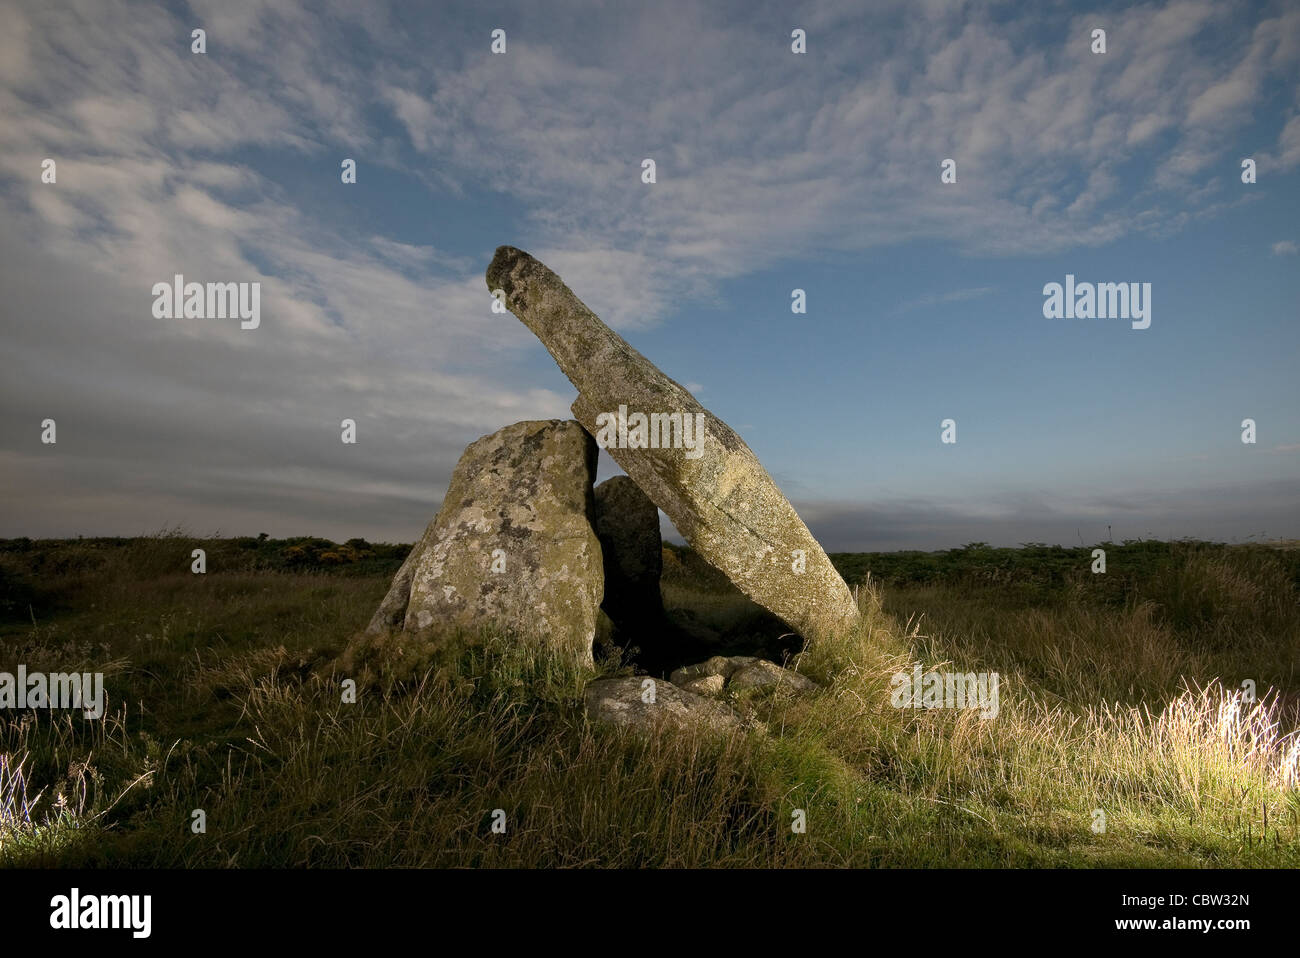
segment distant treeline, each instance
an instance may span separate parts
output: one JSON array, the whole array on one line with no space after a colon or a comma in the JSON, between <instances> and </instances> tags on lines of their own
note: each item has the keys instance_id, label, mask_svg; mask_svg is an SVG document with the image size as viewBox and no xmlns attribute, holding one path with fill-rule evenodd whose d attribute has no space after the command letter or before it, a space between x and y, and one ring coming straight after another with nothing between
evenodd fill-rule
<instances>
[{"instance_id":1,"label":"distant treeline","mask_svg":"<svg viewBox=\"0 0 1300 958\"><path fill-rule=\"evenodd\" d=\"M1219 560L1244 571L1259 567L1281 572L1300 588L1300 547L1281 548L1263 544L1229 545L1189 539L1176 541L1132 540L1081 547L1063 547L1030 542L1015 548L991 546L983 542L973 542L959 548L932 552L910 551L866 553L830 553L831 561L851 585L868 577L888 588L934 584L1000 587L1029 601L1041 600L1074 588L1095 598L1122 601L1135 587L1183 566L1190 558ZM1105 550L1105 574L1093 573L1094 549Z\"/></svg>"},{"instance_id":2,"label":"distant treeline","mask_svg":"<svg viewBox=\"0 0 1300 958\"><path fill-rule=\"evenodd\" d=\"M23 564L31 572L49 571L55 573L90 571L108 560L109 554L129 553L129 558L156 568L162 576L167 572L189 572L191 550L205 550L209 572L338 572L344 575L369 576L396 571L411 549L411 543L368 542L358 537L341 543L308 535L276 540L268 536L200 537L180 532L162 532L151 536L60 539L0 539L0 554L23 554Z\"/></svg>"},{"instance_id":3,"label":"distant treeline","mask_svg":"<svg viewBox=\"0 0 1300 958\"><path fill-rule=\"evenodd\" d=\"M870 579L889 588L938 584L993 588L1010 597L1036 603L1076 590L1095 600L1122 602L1135 586L1183 565L1190 557L1213 558L1245 571L1264 566L1300 588L1300 548L1278 548L1266 545L1227 545L1191 540L1173 542L1130 540L1073 548L1026 542L1017 548L995 548L979 541L950 550L853 553L830 553L831 560L850 585ZM205 550L207 573L304 573L391 578L409 553L411 544L373 543L358 537L341 543L310 536L276 539L266 535L204 539L173 530L143 537L105 537L66 539L0 539L0 615L26 608L44 578L93 577L97 571L124 562L139 577L189 574L192 550ZM697 585L728 590L727 580L686 547L666 543L665 579L695 579ZM1106 574L1092 573L1094 548L1106 550Z\"/></svg>"}]
</instances>

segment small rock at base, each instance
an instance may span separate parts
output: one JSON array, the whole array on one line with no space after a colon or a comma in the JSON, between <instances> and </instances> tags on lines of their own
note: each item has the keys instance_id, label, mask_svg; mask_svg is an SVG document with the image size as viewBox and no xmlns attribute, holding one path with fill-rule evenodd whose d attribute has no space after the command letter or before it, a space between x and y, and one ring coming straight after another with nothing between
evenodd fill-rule
<instances>
[{"instance_id":1,"label":"small rock at base","mask_svg":"<svg viewBox=\"0 0 1300 958\"><path fill-rule=\"evenodd\" d=\"M670 683L640 676L590 681L584 693L586 712L590 718L626 727L650 729L661 723L680 728L700 727L719 731L742 730L745 724L739 715L731 709L709 698L677 687ZM653 701L648 703L644 694L647 680L655 683Z\"/></svg>"}]
</instances>

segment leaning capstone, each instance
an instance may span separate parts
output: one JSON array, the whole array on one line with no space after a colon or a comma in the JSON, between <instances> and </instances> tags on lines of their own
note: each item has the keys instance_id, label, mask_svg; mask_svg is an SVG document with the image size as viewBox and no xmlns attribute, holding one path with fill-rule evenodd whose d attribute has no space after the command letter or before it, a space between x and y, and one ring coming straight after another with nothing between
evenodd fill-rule
<instances>
[{"instance_id":1,"label":"leaning capstone","mask_svg":"<svg viewBox=\"0 0 1300 958\"><path fill-rule=\"evenodd\" d=\"M605 593L602 607L617 628L626 633L663 632L663 615L660 581L662 570L662 543L657 508L629 476L615 476L594 487L595 528L601 544L605 576Z\"/></svg>"},{"instance_id":2,"label":"leaning capstone","mask_svg":"<svg viewBox=\"0 0 1300 958\"><path fill-rule=\"evenodd\" d=\"M678 688L670 683L637 676L595 680L587 685L584 695L586 711L591 719L621 726L652 730L662 725L680 728L699 727L717 731L740 730L746 725L735 711L709 698Z\"/></svg>"},{"instance_id":3,"label":"leaning capstone","mask_svg":"<svg viewBox=\"0 0 1300 958\"><path fill-rule=\"evenodd\" d=\"M831 635L856 623L858 613L848 588L812 535L746 444L729 426L703 408L684 387L672 380L603 323L551 270L522 250L500 246L486 274L489 290L503 289L507 307L542 341L580 394L571 407L576 418L594 436L603 437L602 445L696 550L747 595L808 638Z\"/></svg>"},{"instance_id":4,"label":"leaning capstone","mask_svg":"<svg viewBox=\"0 0 1300 958\"><path fill-rule=\"evenodd\" d=\"M602 552L591 523L594 508L590 490L598 452L593 440L575 421L548 420L516 423L469 445L454 472L441 509L398 573L367 630L373 633L399 628L412 632L437 627L493 628L525 640L534 639L572 655L581 664L591 664L593 639L603 590Z\"/></svg>"}]
</instances>

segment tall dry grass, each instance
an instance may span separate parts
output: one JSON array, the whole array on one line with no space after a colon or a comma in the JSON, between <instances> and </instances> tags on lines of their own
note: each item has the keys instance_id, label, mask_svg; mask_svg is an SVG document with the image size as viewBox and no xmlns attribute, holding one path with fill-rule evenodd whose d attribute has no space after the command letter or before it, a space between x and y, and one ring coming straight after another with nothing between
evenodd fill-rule
<instances>
[{"instance_id":1,"label":"tall dry grass","mask_svg":"<svg viewBox=\"0 0 1300 958\"><path fill-rule=\"evenodd\" d=\"M1296 627L1293 587L1265 569L1193 557L1120 606L1094 605L1077 596L1041 608L999 604L996 592L938 586L886 592L869 582L857 591L863 619L855 630L810 644L788 663L823 684L816 696L750 692L737 704L756 711L768 733L724 738L672 730L654 739L591 724L582 713L581 690L592 673L537 655L499 636L420 650L401 681L363 683L357 704L343 703L340 683L361 669L338 654L384 592L387 581L233 571L198 577L169 573L180 543L161 540L134 548L163 550L166 557L106 558L65 570L82 591L67 611L32 626L10 626L1 661L110 665L110 718L95 725L75 716L31 712L2 717L0 747L10 777L0 861L11 864L249 867L363 866L721 866L1300 866L1293 698ZM1000 672L1000 704L996 720L969 711L892 708L889 681L916 661L927 669ZM699 615L727 628L727 595ZM490 829L497 808L507 815L504 836ZM207 832L191 830L196 808L206 812ZM790 830L795 810L806 815L807 833ZM1239 683L1252 676L1259 689L1253 702Z\"/></svg>"}]
</instances>

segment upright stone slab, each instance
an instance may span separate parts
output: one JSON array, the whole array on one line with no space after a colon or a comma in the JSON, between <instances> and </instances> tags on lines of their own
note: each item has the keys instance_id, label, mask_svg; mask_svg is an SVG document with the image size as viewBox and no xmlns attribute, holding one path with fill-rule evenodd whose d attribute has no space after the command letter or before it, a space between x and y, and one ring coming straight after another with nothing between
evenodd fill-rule
<instances>
[{"instance_id":1,"label":"upright stone slab","mask_svg":"<svg viewBox=\"0 0 1300 958\"><path fill-rule=\"evenodd\" d=\"M614 476L594 488L595 528L601 544L605 575L604 610L616 627L624 632L663 631L665 627L660 590L660 579L662 572L662 544L657 507L628 476Z\"/></svg>"},{"instance_id":2,"label":"upright stone slab","mask_svg":"<svg viewBox=\"0 0 1300 958\"><path fill-rule=\"evenodd\" d=\"M848 588L795 511L739 436L602 322L550 269L520 249L499 247L486 275L489 290L502 289L507 307L542 341L580 394L571 409L579 422L594 436L602 433L601 415L625 413L629 425L633 414L667 417L678 413L677 448L632 448L635 439L620 426L613 444L604 447L703 557L726 574L740 590L809 638L850 627L858 615ZM703 436L687 435L680 425L702 415ZM659 445L665 444L661 417ZM609 419L602 420L607 438Z\"/></svg>"},{"instance_id":3,"label":"upright stone slab","mask_svg":"<svg viewBox=\"0 0 1300 958\"><path fill-rule=\"evenodd\" d=\"M367 629L373 633L399 628L414 632L436 626L501 629L524 639L532 638L572 653L579 662L591 664L597 614L603 594L602 554L593 526L594 504L591 490L597 456L595 441L573 420L518 422L469 445L456 467L440 511L405 562Z\"/></svg>"},{"instance_id":4,"label":"upright stone slab","mask_svg":"<svg viewBox=\"0 0 1300 958\"><path fill-rule=\"evenodd\" d=\"M439 523L436 516L429 524L419 540L414 545L398 571L387 593L369 622L366 632L373 635L400 630L404 625L415 567L427 548L430 539Z\"/></svg>"}]
</instances>

